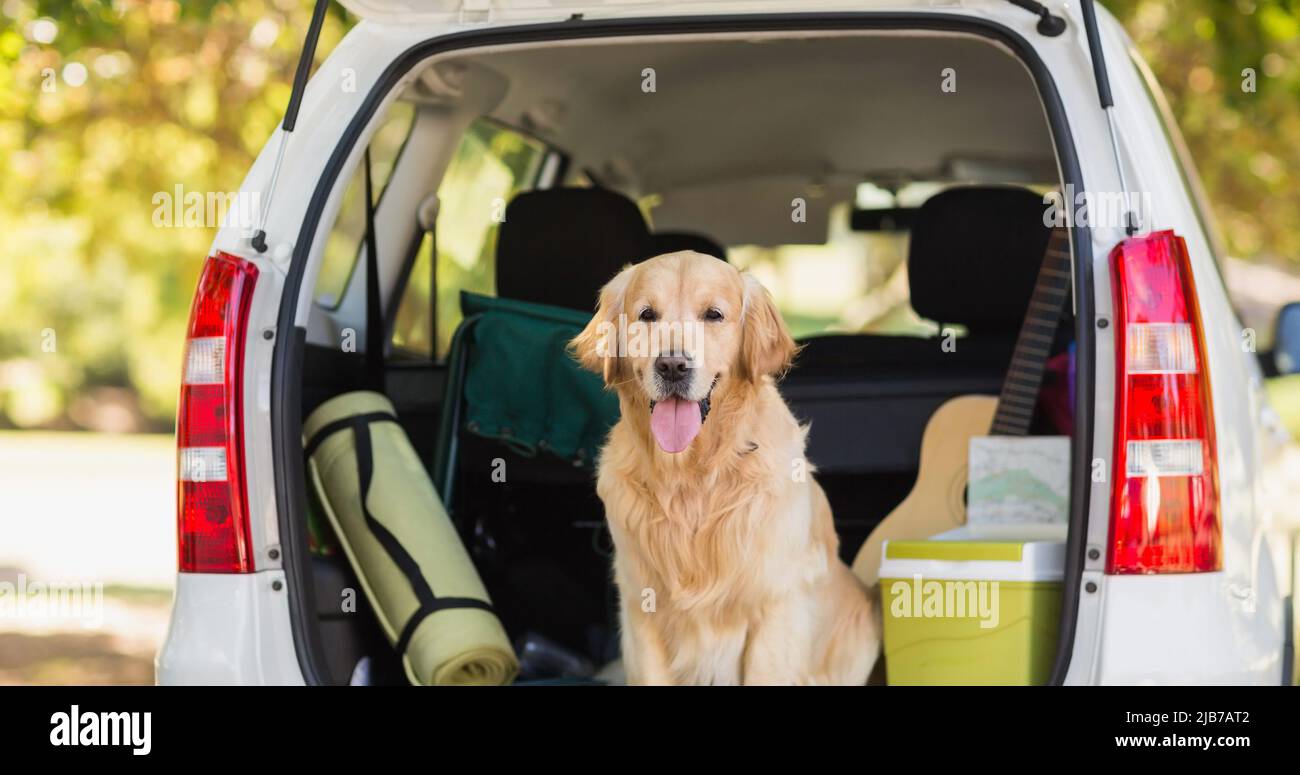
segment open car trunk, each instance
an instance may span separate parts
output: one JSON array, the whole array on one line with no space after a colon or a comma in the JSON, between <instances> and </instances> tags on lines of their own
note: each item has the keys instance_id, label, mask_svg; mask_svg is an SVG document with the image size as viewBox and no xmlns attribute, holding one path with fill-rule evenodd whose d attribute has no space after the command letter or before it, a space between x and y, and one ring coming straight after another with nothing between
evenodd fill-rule
<instances>
[{"instance_id":1,"label":"open car trunk","mask_svg":"<svg viewBox=\"0 0 1300 775\"><path fill-rule=\"evenodd\" d=\"M808 454L833 509L842 559L851 565L871 531L917 487L952 486L950 479L918 480L926 422L951 398L997 395L1003 387L1042 257L1041 193L1078 182L1078 169L1052 82L1023 40L994 26L956 19L861 15L834 19L748 18L743 36L732 33L725 20L693 21L681 31L714 33L678 41L673 22L587 23L610 37L567 46L562 24L546 43L450 52L431 64L439 44L403 59L425 70L389 113L403 112L374 213L386 299L385 393L441 496L530 679L603 672L618 680L617 592L610 575L612 546L593 484L594 451L588 441L558 450L475 420L474 356L493 345L475 294L590 315L577 299L590 299L623 259L575 248L567 262L529 260L591 225L608 204L600 229L626 216L625 198L645 220L636 260L683 247L717 255L758 275L774 294L803 349L779 390L798 418L809 423ZM280 508L301 660L308 678L322 683L405 682L398 660L360 594L354 611L340 605L358 581L323 520L310 518L312 495L288 434L280 434L291 490ZM328 398L374 385L363 354L339 349L339 332L364 324L364 220L346 206L336 230L346 246L343 271L322 271L311 323L278 357L286 370L283 428L296 428ZM1086 274L1076 274L1074 298L1057 320L1031 433L1071 437L1070 528L1056 681L1068 660L1086 488L1079 487L1090 443L1091 351ZM508 215L471 234L464 225L485 197ZM440 204L435 227L413 233L386 225L428 220L421 209L435 190ZM563 202L571 189L602 190L600 206ZM960 87L947 91L935 62L952 63ZM322 185L357 186L358 171ZM504 174L499 191L473 186ZM530 385L499 385L505 395ZM1087 240L1073 234L1076 256Z\"/></svg>"}]
</instances>

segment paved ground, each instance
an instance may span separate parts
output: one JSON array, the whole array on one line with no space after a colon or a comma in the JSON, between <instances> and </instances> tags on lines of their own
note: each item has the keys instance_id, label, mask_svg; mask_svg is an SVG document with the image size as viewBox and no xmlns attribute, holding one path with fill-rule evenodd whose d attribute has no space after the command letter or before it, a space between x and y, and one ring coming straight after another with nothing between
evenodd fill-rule
<instances>
[{"instance_id":1,"label":"paved ground","mask_svg":"<svg viewBox=\"0 0 1300 775\"><path fill-rule=\"evenodd\" d=\"M19 684L70 684L83 685L152 684L154 680L154 657L166 631L171 591L109 587L82 615L70 617L48 617L0 618L0 685Z\"/></svg>"},{"instance_id":2,"label":"paved ground","mask_svg":"<svg viewBox=\"0 0 1300 775\"><path fill-rule=\"evenodd\" d=\"M175 446L171 436L11 432L0 433L0 567L17 566L32 576L68 581L87 580L143 586L170 587L175 570Z\"/></svg>"},{"instance_id":3,"label":"paved ground","mask_svg":"<svg viewBox=\"0 0 1300 775\"><path fill-rule=\"evenodd\" d=\"M23 584L28 591L50 585L80 593L57 610L59 598L52 594L27 596L48 603L47 609L0 611L0 683L153 683L153 657L165 633L175 566L174 486L175 446L171 436L121 436L86 434L0 432L0 583Z\"/></svg>"}]
</instances>

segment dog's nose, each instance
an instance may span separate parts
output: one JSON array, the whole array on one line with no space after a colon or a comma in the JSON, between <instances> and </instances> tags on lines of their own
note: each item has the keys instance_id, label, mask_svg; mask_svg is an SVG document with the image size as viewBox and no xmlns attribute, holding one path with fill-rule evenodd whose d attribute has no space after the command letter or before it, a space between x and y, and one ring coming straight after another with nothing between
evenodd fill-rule
<instances>
[{"instance_id":1,"label":"dog's nose","mask_svg":"<svg viewBox=\"0 0 1300 775\"><path fill-rule=\"evenodd\" d=\"M668 383L676 383L684 380L690 375L691 367L688 357L675 356L660 356L656 358L655 369L658 376Z\"/></svg>"}]
</instances>

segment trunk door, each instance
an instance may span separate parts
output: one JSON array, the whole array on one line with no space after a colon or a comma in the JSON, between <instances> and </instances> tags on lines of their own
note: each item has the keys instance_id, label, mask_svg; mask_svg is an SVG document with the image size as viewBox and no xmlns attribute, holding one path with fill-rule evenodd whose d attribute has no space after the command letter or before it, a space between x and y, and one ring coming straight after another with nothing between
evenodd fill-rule
<instances>
[{"instance_id":1,"label":"trunk door","mask_svg":"<svg viewBox=\"0 0 1300 775\"><path fill-rule=\"evenodd\" d=\"M608 9L612 5L631 7L656 5L650 0L624 0L620 2L608 0L339 0L342 5L359 17L385 23L478 22L544 17L555 17Z\"/></svg>"},{"instance_id":2,"label":"trunk door","mask_svg":"<svg viewBox=\"0 0 1300 775\"><path fill-rule=\"evenodd\" d=\"M387 24L515 21L527 19L561 19L575 14L618 13L657 15L665 12L754 11L791 10L791 4L786 0L675 0L671 3L660 0L340 0L341 4L356 16ZM880 0L845 4L862 11L862 6L883 5Z\"/></svg>"}]
</instances>

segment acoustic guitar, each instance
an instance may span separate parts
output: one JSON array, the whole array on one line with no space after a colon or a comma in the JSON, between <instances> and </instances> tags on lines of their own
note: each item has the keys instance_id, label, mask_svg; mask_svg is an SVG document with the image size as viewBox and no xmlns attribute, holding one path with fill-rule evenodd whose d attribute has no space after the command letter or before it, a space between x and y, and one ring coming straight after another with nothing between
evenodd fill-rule
<instances>
[{"instance_id":1,"label":"acoustic guitar","mask_svg":"<svg viewBox=\"0 0 1300 775\"><path fill-rule=\"evenodd\" d=\"M1034 413L1045 367L1053 343L1060 315L1071 288L1070 253L1067 229L1053 228L999 397L976 395L956 397L942 404L930 418L923 433L917 481L906 498L871 532L854 560L852 571L869 589L877 584L884 540L922 540L966 523L967 464L970 438L989 435L1027 436Z\"/></svg>"}]
</instances>

